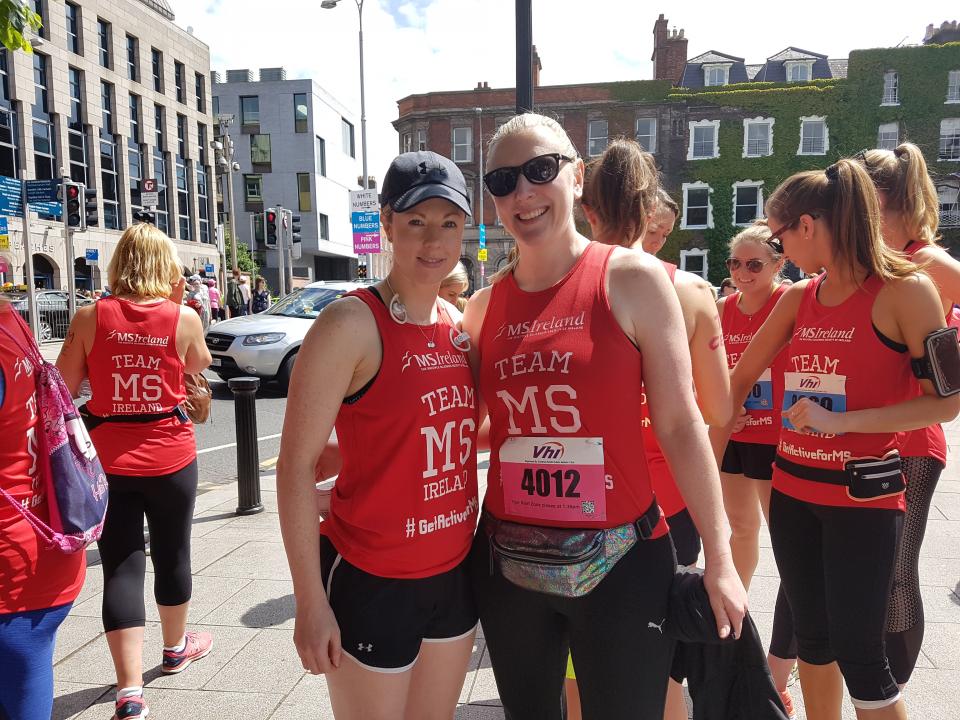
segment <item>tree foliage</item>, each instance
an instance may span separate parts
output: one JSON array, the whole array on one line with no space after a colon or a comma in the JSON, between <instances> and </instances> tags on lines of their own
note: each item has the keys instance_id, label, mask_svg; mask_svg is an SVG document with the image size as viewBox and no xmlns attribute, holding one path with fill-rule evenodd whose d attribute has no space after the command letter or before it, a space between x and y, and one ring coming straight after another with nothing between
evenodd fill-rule
<instances>
[{"instance_id":1,"label":"tree foliage","mask_svg":"<svg viewBox=\"0 0 960 720\"><path fill-rule=\"evenodd\" d=\"M21 50L32 54L32 46L27 36L32 32L37 33L42 26L41 18L20 0L0 0L0 42L6 48L12 51Z\"/></svg>"}]
</instances>

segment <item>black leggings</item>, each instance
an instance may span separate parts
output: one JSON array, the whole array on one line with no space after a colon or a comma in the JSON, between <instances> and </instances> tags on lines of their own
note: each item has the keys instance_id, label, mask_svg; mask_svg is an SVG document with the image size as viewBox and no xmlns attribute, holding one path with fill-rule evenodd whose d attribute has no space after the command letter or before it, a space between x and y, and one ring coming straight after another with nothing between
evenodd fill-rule
<instances>
[{"instance_id":1,"label":"black leggings","mask_svg":"<svg viewBox=\"0 0 960 720\"><path fill-rule=\"evenodd\" d=\"M884 649L884 630L888 600L904 514L897 510L824 506L800 501L774 490L771 497L770 528L773 547L782 581L793 615L800 659L816 666L837 661L854 704L891 701L900 694L889 668Z\"/></svg>"},{"instance_id":2,"label":"black leggings","mask_svg":"<svg viewBox=\"0 0 960 720\"><path fill-rule=\"evenodd\" d=\"M630 720L662 717L675 642L661 632L667 612L669 590L676 567L670 536L637 542L589 595L578 598L562 598L518 588L493 569L487 534L482 521L471 550L470 567L484 633L506 720L562 720L562 696L568 648L573 657L584 720Z\"/></svg>"},{"instance_id":3,"label":"black leggings","mask_svg":"<svg viewBox=\"0 0 960 720\"><path fill-rule=\"evenodd\" d=\"M109 504L103 533L98 543L104 576L102 615L105 632L146 625L143 591L146 564L143 525L145 515L149 526L151 558L155 574L154 595L158 606L177 606L190 600L192 591L190 556L191 525L198 480L197 462L195 458L189 465L171 474L151 477L139 477L108 474Z\"/></svg>"},{"instance_id":4,"label":"black leggings","mask_svg":"<svg viewBox=\"0 0 960 720\"><path fill-rule=\"evenodd\" d=\"M781 582L776 600L769 652L772 656L783 659L796 659L798 655L797 643L794 631L793 618L786 592Z\"/></svg>"},{"instance_id":5,"label":"black leggings","mask_svg":"<svg viewBox=\"0 0 960 720\"><path fill-rule=\"evenodd\" d=\"M900 685L907 683L915 667L921 648L924 632L924 615L919 582L919 558L932 498L944 465L934 457L907 457L902 460L906 484L906 513L901 541L894 571L893 589L890 596L886 629L886 651L894 677Z\"/></svg>"}]
</instances>

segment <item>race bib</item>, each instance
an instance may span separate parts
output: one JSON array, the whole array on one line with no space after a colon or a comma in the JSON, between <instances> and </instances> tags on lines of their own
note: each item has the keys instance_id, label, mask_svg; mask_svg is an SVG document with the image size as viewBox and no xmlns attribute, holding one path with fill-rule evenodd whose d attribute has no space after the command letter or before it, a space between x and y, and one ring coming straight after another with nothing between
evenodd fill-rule
<instances>
[{"instance_id":1,"label":"race bib","mask_svg":"<svg viewBox=\"0 0 960 720\"><path fill-rule=\"evenodd\" d=\"M594 522L606 520L606 496L603 442L602 438L541 437L513 437L507 439L501 447L499 453L505 510L509 514L531 519L570 522Z\"/></svg>"},{"instance_id":2,"label":"race bib","mask_svg":"<svg viewBox=\"0 0 960 720\"><path fill-rule=\"evenodd\" d=\"M786 372L784 377L785 391L782 409L786 411L803 398L807 398L817 403L826 410L833 412L846 412L845 375ZM782 423L785 429L797 431L792 423L784 417Z\"/></svg>"},{"instance_id":3,"label":"race bib","mask_svg":"<svg viewBox=\"0 0 960 720\"><path fill-rule=\"evenodd\" d=\"M743 406L748 410L773 410L773 396L772 373L768 367L762 374L753 387Z\"/></svg>"}]
</instances>

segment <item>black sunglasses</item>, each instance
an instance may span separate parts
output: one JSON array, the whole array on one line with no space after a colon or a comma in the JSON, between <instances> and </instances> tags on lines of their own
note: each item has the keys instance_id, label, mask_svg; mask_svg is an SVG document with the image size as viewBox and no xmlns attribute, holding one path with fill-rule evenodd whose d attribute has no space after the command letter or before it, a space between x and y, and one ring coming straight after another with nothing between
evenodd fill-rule
<instances>
[{"instance_id":1,"label":"black sunglasses","mask_svg":"<svg viewBox=\"0 0 960 720\"><path fill-rule=\"evenodd\" d=\"M496 197L504 197L515 191L520 173L532 184L546 184L552 182L559 174L562 161L572 162L576 159L557 153L547 153L533 158L518 166L511 166L498 168L484 175L483 180L489 192Z\"/></svg>"},{"instance_id":2,"label":"black sunglasses","mask_svg":"<svg viewBox=\"0 0 960 720\"><path fill-rule=\"evenodd\" d=\"M744 261L731 257L726 259L725 264L728 270L732 272L739 270L742 265L750 272L754 274L760 273L765 266L769 264L769 260L765 262L755 258Z\"/></svg>"},{"instance_id":3,"label":"black sunglasses","mask_svg":"<svg viewBox=\"0 0 960 720\"><path fill-rule=\"evenodd\" d=\"M800 217L786 223L773 233L765 242L769 246L778 254L783 254L782 234L795 226L799 223ZM811 212L807 213L802 213L808 215L815 220L821 217L821 212Z\"/></svg>"}]
</instances>

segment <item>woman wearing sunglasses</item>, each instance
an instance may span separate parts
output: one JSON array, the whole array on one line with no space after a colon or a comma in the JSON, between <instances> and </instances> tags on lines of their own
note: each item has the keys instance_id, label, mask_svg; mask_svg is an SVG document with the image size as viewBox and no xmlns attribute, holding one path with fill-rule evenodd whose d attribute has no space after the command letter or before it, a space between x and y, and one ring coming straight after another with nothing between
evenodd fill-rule
<instances>
[{"instance_id":1,"label":"woman wearing sunglasses","mask_svg":"<svg viewBox=\"0 0 960 720\"><path fill-rule=\"evenodd\" d=\"M795 623L801 680L807 715L812 720L840 720L842 699L841 673L860 719L906 718L906 709L884 653L884 624L905 505L897 434L954 418L960 408L960 395L940 396L945 385L922 381L923 395L917 397L911 384L911 358L928 358L928 345L945 322L934 284L907 260L883 244L876 193L868 175L856 161L842 160L823 171L802 172L786 180L766 202L768 221L788 258L806 272L826 271L815 278L797 283L784 293L735 366L731 380L734 399L742 402L789 341L789 355L784 379L783 426L776 454L770 508L770 528L773 548ZM952 363L960 355L952 338Z\"/></svg>"},{"instance_id":2,"label":"woman wearing sunglasses","mask_svg":"<svg viewBox=\"0 0 960 720\"><path fill-rule=\"evenodd\" d=\"M665 521L653 497L646 460L638 445L644 421L640 397L644 384L659 439L702 534L706 557L706 583L721 637L740 630L747 600L729 556L716 469L690 383L691 371L681 311L667 274L653 256L589 242L575 228L572 208L582 191L583 164L564 130L550 118L527 113L507 121L490 141L486 182L505 228L517 240L518 256L467 304L463 329L479 340L474 344L481 394L490 413L491 461L485 507L471 556L475 592L500 694L507 717L559 719L568 648L576 665L584 718L661 717L674 643L662 632L675 563ZM637 204L634 237L639 236L655 198L654 187L628 201Z\"/></svg>"},{"instance_id":3,"label":"woman wearing sunglasses","mask_svg":"<svg viewBox=\"0 0 960 720\"><path fill-rule=\"evenodd\" d=\"M939 200L921 150L913 143L903 143L893 150L867 150L855 156L867 171L876 186L880 205L883 236L886 243L921 265L937 286L948 326L960 326L960 320L953 304L960 299L960 263L938 246ZM919 578L919 555L932 498L946 461L946 442L942 426L936 424L909 434L901 449L907 488L903 537L899 549L887 619L886 649L893 675L901 686L909 680L920 653L924 632L924 617ZM916 394L921 393L919 385L915 385Z\"/></svg>"},{"instance_id":4,"label":"woman wearing sunglasses","mask_svg":"<svg viewBox=\"0 0 960 720\"><path fill-rule=\"evenodd\" d=\"M722 457L720 473L725 509L731 528L730 543L734 561L744 585L748 588L759 560L759 535L762 515L768 522L773 464L780 432L780 412L788 351L785 346L751 389L738 425L743 428L731 436ZM783 255L769 244L770 230L765 221L759 221L731 238L726 266L735 287L733 294L718 301L727 363L731 371L788 286L779 283L779 275L784 263ZM790 717L794 715L792 701L787 685L796 657L796 646L788 602L782 591L778 593L768 662L776 685Z\"/></svg>"},{"instance_id":5,"label":"woman wearing sunglasses","mask_svg":"<svg viewBox=\"0 0 960 720\"><path fill-rule=\"evenodd\" d=\"M661 249L676 220L676 205L664 190L658 190L653 220L657 225L652 239L650 230L643 232L645 200L657 183L657 170L652 157L633 140L617 139L612 141L602 155L587 166L581 207L591 227L593 239L601 243L655 253ZM725 423L730 407L729 374L719 330L720 322L711 286L699 276L678 270L676 265L662 261L680 302L691 360L696 400L706 423ZM700 536L669 466L652 430L649 425L643 433L643 441L652 484L658 503L666 516L679 565L696 566L701 547ZM687 719L687 710L681 684L671 679L668 690L665 718ZM568 682L568 698L572 695Z\"/></svg>"}]
</instances>

